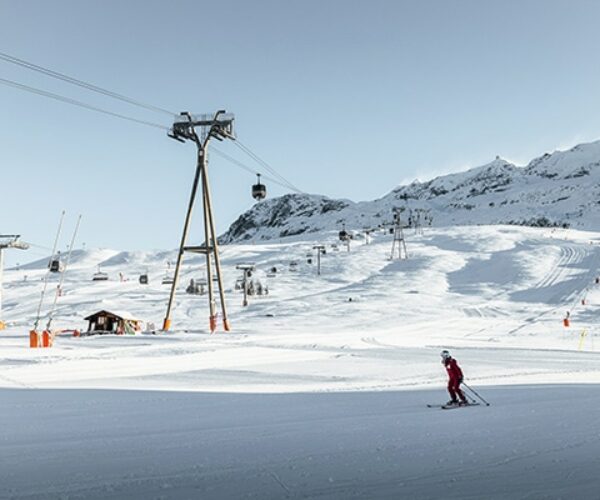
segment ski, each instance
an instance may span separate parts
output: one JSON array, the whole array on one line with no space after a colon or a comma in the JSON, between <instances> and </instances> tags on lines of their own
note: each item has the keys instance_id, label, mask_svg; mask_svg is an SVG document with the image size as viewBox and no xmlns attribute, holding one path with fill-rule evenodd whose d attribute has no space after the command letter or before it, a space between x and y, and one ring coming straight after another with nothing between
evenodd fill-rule
<instances>
[{"instance_id":1,"label":"ski","mask_svg":"<svg viewBox=\"0 0 600 500\"><path fill-rule=\"evenodd\" d=\"M458 405L436 404L427 404L427 407L430 408L449 409L458 408L469 406L477 406L481 404L475 401L472 401L467 404L463 405Z\"/></svg>"},{"instance_id":2,"label":"ski","mask_svg":"<svg viewBox=\"0 0 600 500\"><path fill-rule=\"evenodd\" d=\"M449 410L453 409L464 408L473 406L477 406L481 405L477 402L473 402L468 404L460 405L442 405L440 409Z\"/></svg>"}]
</instances>

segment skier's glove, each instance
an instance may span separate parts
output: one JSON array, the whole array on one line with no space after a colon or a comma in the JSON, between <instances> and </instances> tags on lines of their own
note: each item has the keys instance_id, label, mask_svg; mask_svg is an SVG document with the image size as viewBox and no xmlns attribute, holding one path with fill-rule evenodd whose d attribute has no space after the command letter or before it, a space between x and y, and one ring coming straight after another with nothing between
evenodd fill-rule
<instances>
[{"instance_id":1,"label":"skier's glove","mask_svg":"<svg viewBox=\"0 0 600 500\"><path fill-rule=\"evenodd\" d=\"M459 377L458 382L458 383L460 386L463 382L463 377Z\"/></svg>"}]
</instances>

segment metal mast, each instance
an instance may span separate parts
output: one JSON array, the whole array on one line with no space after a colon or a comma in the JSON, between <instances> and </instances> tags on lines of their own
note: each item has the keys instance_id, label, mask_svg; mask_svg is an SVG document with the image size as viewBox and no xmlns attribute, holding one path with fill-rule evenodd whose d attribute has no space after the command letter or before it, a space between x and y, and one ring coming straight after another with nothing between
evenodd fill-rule
<instances>
[{"instance_id":1,"label":"metal mast","mask_svg":"<svg viewBox=\"0 0 600 500\"><path fill-rule=\"evenodd\" d=\"M197 147L197 164L179 248L174 277L162 330L169 331L171 324L171 315L184 252L204 254L206 258L209 310L209 324L211 333L216 330L216 309L212 271L213 260L217 278L224 331L230 331L224 295L218 245L213 213L209 181L207 170L207 151L210 140L214 138L221 141L226 138L234 140L233 129L234 116L222 110L218 110L214 115L204 115L194 116L187 112L183 112L176 119L168 135L172 138L181 142L189 140L195 143ZM190 223L199 183L202 183L202 199L205 241L203 246L186 246ZM196 131L196 127L201 127L201 138Z\"/></svg>"},{"instance_id":2,"label":"metal mast","mask_svg":"<svg viewBox=\"0 0 600 500\"><path fill-rule=\"evenodd\" d=\"M324 253L325 249L325 245L317 245L313 246L313 249L317 251L317 273L320 277L321 273L321 257L322 253Z\"/></svg>"},{"instance_id":3,"label":"metal mast","mask_svg":"<svg viewBox=\"0 0 600 500\"><path fill-rule=\"evenodd\" d=\"M236 266L236 269L243 271L243 301L242 305L245 307L248 306L248 281L251 276L252 272L255 270L255 266L251 264L241 264Z\"/></svg>"},{"instance_id":4,"label":"metal mast","mask_svg":"<svg viewBox=\"0 0 600 500\"><path fill-rule=\"evenodd\" d=\"M393 232L393 240L391 253L390 260L394 259L395 252L397 249L398 259L406 258L407 260L408 257L403 230L401 218L401 214L404 209L403 207L401 208L393 208L394 225ZM402 255L404 252L404 257Z\"/></svg>"}]
</instances>

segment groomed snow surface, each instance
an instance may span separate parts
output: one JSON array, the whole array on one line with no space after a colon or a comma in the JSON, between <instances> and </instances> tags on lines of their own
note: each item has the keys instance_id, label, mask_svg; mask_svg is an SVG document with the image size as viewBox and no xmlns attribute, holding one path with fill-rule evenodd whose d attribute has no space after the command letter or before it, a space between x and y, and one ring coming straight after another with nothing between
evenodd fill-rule
<instances>
[{"instance_id":1,"label":"groomed snow surface","mask_svg":"<svg viewBox=\"0 0 600 500\"><path fill-rule=\"evenodd\" d=\"M232 332L208 334L207 298L183 293L190 278L203 278L203 260L187 258L173 317L173 332L117 336L57 337L52 349L28 349L28 332L34 321L47 260L5 271L4 316L9 325L0 335L0 498L600 498L600 331L600 287L594 283L600 272L600 233L501 226L474 226L427 230L421 237L407 232L408 260L390 261L391 235L379 233L370 244L353 240L350 252L334 250L335 232L265 244L227 245L222 252ZM174 261L174 252L129 252L92 250L75 252L53 324L54 328L85 328L84 317L100 309L126 311L158 327L162 323L169 287L161 284L168 260ZM448 398L438 351L449 348L464 369L467 382L492 404L448 411L425 407L429 403L444 403ZM238 263L256 263L255 278L268 285L270 295L250 298L250 307L241 308L241 292L234 290ZM320 277L306 258L316 243L328 245ZM90 281L98 266L111 277L106 283ZM147 271L151 284L139 285L137 276ZM45 311L58 278L52 275ZM561 326L566 312L571 312L571 328ZM265 276L271 267L277 267L277 277ZM297 272L288 267L291 260L299 262Z\"/></svg>"}]
</instances>

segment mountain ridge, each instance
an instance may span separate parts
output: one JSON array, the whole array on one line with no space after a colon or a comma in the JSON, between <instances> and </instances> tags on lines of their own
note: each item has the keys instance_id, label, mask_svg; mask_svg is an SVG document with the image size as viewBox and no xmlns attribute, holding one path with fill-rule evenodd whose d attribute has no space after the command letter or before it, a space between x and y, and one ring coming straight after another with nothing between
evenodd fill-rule
<instances>
[{"instance_id":1,"label":"mountain ridge","mask_svg":"<svg viewBox=\"0 0 600 500\"><path fill-rule=\"evenodd\" d=\"M461 172L442 175L423 182L418 181L398 186L382 197L371 201L356 202L345 199L333 199L322 195L306 194L288 194L256 204L238 218L220 238L223 243L256 240L260 241L340 228L344 225L351 229L359 229L391 223L393 207L430 210L435 225L507 224L574 227L579 229L600 230L600 140L577 145L568 150L544 154L533 159L526 166L518 166L499 157L486 164Z\"/></svg>"}]
</instances>

